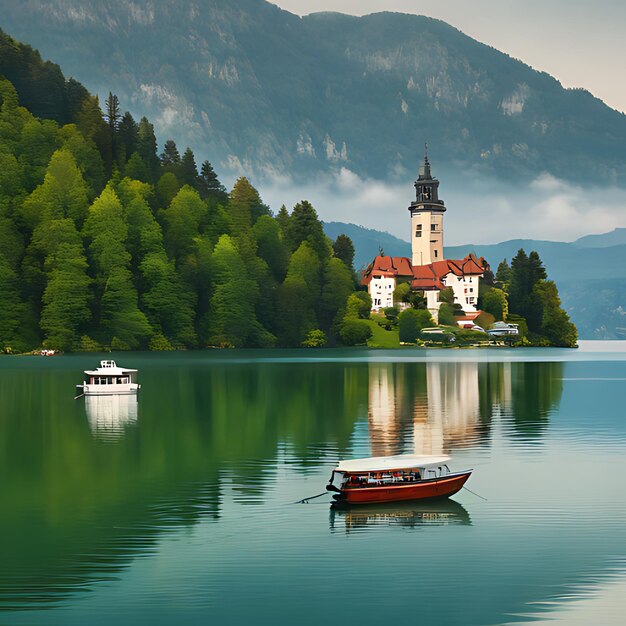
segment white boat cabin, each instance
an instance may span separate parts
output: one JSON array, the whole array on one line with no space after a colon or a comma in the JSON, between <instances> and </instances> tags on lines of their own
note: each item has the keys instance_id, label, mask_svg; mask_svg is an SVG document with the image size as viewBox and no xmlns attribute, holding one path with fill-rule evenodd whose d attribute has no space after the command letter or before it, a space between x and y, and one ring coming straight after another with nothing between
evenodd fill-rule
<instances>
[{"instance_id":1,"label":"white boat cabin","mask_svg":"<svg viewBox=\"0 0 626 626\"><path fill-rule=\"evenodd\" d=\"M105 395L128 394L135 394L141 387L136 381L137 369L119 368L113 360L104 360L100 362L100 367L94 370L86 370L84 383L76 387L82 389L85 395Z\"/></svg>"}]
</instances>

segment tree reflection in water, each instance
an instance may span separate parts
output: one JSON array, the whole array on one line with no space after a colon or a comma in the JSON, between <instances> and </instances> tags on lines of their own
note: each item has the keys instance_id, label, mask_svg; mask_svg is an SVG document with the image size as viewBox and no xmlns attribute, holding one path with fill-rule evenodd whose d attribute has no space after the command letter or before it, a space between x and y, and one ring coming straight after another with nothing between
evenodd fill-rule
<instances>
[{"instance_id":1,"label":"tree reflection in water","mask_svg":"<svg viewBox=\"0 0 626 626\"><path fill-rule=\"evenodd\" d=\"M58 360L59 366L38 361L36 367L3 368L0 384L0 474L11 479L0 481L2 571L0 575L0 608L27 608L56 602L98 580L112 578L138 555L151 554L160 534L204 520L219 520L225 489L235 503L264 504L269 486L281 480L277 468L302 476L331 467L336 459L353 456L353 439L357 424L368 427L372 454L447 452L462 446L481 446L488 442L493 419L507 419L512 437L539 438L561 394L562 363L415 363L369 364L365 362L215 362L176 355L135 359L141 372L142 390L136 404L88 399L85 405L71 400L76 373L89 366L91 359ZM395 517L394 510L369 515L366 510L335 513L351 528L376 518L419 524L431 519L410 508L405 516ZM448 519L466 520L459 510Z\"/></svg>"}]
</instances>

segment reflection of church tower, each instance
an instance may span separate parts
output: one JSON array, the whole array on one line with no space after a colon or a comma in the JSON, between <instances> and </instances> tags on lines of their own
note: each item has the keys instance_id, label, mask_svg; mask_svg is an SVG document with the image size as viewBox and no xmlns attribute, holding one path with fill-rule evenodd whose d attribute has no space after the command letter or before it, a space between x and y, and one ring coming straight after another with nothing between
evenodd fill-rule
<instances>
[{"instance_id":1,"label":"reflection of church tower","mask_svg":"<svg viewBox=\"0 0 626 626\"><path fill-rule=\"evenodd\" d=\"M396 416L394 375L392 367L387 364L370 364L368 370L369 374L368 405L368 414L370 441L370 447L374 456L385 456L396 453L394 445L398 443L399 430Z\"/></svg>"},{"instance_id":2,"label":"reflection of church tower","mask_svg":"<svg viewBox=\"0 0 626 626\"><path fill-rule=\"evenodd\" d=\"M437 454L445 452L453 445L462 445L471 441L471 436L478 421L480 413L478 367L477 363L468 362L466 363L428 363L427 368L428 404L428 418L426 422L415 421L415 452L421 454Z\"/></svg>"},{"instance_id":3,"label":"reflection of church tower","mask_svg":"<svg viewBox=\"0 0 626 626\"><path fill-rule=\"evenodd\" d=\"M427 152L426 150L424 158L424 164L420 167L418 179L415 181L416 199L409 207L411 217L412 263L415 266L427 265L436 261L444 259L443 252L443 215L446 210L443 201L439 199L438 194L439 181L432 177Z\"/></svg>"}]
</instances>

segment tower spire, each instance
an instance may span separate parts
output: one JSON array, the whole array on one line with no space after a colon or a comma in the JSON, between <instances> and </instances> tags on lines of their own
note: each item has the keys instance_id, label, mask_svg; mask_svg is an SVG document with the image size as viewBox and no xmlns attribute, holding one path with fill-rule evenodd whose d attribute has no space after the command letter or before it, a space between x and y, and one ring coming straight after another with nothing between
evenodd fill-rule
<instances>
[{"instance_id":1,"label":"tower spire","mask_svg":"<svg viewBox=\"0 0 626 626\"><path fill-rule=\"evenodd\" d=\"M424 160L423 165L419 169L419 175L418 179L421 180L428 179L428 180L432 179L431 171L428 156L428 145L426 142L424 145Z\"/></svg>"}]
</instances>

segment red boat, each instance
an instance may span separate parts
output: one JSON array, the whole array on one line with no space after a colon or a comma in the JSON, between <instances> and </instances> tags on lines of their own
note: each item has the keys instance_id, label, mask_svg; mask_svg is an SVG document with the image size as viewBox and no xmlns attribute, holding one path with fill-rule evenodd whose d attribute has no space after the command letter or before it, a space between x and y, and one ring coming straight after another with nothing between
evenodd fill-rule
<instances>
[{"instance_id":1,"label":"red boat","mask_svg":"<svg viewBox=\"0 0 626 626\"><path fill-rule=\"evenodd\" d=\"M461 489L472 473L472 469L459 472L451 472L447 464L451 457L441 456L396 455L396 456L366 458L343 461L334 469L326 489L335 493L333 497L338 503L359 504L442 498L446 498L456 493Z\"/></svg>"}]
</instances>

